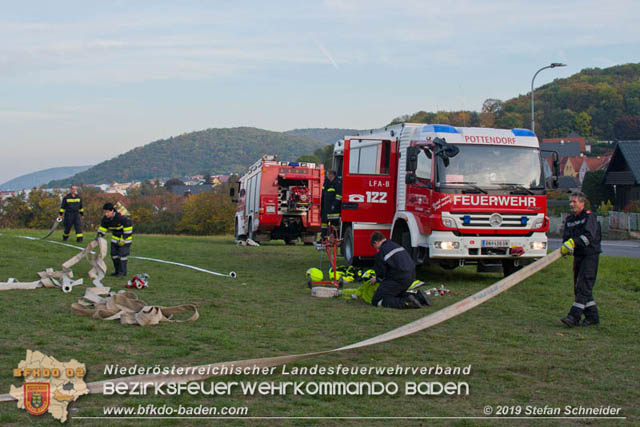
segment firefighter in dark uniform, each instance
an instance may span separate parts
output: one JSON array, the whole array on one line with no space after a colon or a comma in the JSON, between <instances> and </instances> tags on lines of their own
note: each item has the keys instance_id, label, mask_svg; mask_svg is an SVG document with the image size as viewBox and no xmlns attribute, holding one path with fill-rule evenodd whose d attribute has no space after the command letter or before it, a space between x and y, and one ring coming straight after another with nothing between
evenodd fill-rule
<instances>
[{"instance_id":1,"label":"firefighter in dark uniform","mask_svg":"<svg viewBox=\"0 0 640 427\"><path fill-rule=\"evenodd\" d=\"M381 232L373 232L370 241L373 247L378 250L375 261L375 267L376 279L371 279L372 283L382 280L372 299L372 305L400 309L419 308L423 305L431 305L430 299L423 290L418 290L416 295L406 292L415 279L415 264L406 250L398 244L385 238Z\"/></svg>"},{"instance_id":2,"label":"firefighter in dark uniform","mask_svg":"<svg viewBox=\"0 0 640 427\"><path fill-rule=\"evenodd\" d=\"M573 254L574 258L573 267L574 289L574 302L567 316L560 320L569 327L599 325L598 311L592 293L595 284L601 247L601 230L595 213L585 209L585 196L581 191L571 194L570 204L573 214L567 217L564 226L563 238L564 242L561 251L563 255ZM580 323L581 318L584 313L585 319Z\"/></svg>"},{"instance_id":3,"label":"firefighter in dark uniform","mask_svg":"<svg viewBox=\"0 0 640 427\"><path fill-rule=\"evenodd\" d=\"M59 213L59 219L64 216L63 224L64 222L63 241L66 241L70 235L72 225L75 229L77 242L83 242L82 219L84 212L82 200L78 194L78 190L76 186L71 186L70 193L65 196L62 201Z\"/></svg>"},{"instance_id":4,"label":"firefighter in dark uniform","mask_svg":"<svg viewBox=\"0 0 640 427\"><path fill-rule=\"evenodd\" d=\"M342 185L337 177L337 173L333 170L328 170L326 176L323 186L321 198L321 239L326 237L329 224L333 225L335 227L339 227L340 221L342 194Z\"/></svg>"},{"instance_id":5,"label":"firefighter in dark uniform","mask_svg":"<svg viewBox=\"0 0 640 427\"><path fill-rule=\"evenodd\" d=\"M111 245L111 255L115 270L111 275L121 277L126 276L128 258L132 241L133 228L131 219L127 216L121 214L117 211L112 203L107 203L103 205L104 214L98 232L99 237L104 237L107 232L112 232Z\"/></svg>"}]
</instances>

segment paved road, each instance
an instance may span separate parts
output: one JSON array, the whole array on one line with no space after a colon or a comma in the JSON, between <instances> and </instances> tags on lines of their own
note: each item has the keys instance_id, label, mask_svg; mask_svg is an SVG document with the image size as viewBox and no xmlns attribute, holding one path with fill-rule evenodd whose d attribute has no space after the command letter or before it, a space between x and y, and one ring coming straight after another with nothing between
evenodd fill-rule
<instances>
[{"instance_id":1,"label":"paved road","mask_svg":"<svg viewBox=\"0 0 640 427\"><path fill-rule=\"evenodd\" d=\"M601 242L603 253L603 255L630 257L640 258L640 240L604 240ZM553 238L549 238L549 248L554 250L560 247L561 243L561 239Z\"/></svg>"}]
</instances>

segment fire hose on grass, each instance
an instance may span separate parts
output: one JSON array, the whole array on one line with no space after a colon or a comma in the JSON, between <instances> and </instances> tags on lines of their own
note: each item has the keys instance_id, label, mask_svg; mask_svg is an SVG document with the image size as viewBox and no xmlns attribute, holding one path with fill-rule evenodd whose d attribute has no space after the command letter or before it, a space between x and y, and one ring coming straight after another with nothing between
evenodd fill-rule
<instances>
[{"instance_id":1,"label":"fire hose on grass","mask_svg":"<svg viewBox=\"0 0 640 427\"><path fill-rule=\"evenodd\" d=\"M186 382L203 380L220 375L210 372L219 372L222 367L234 367L238 368L249 367L265 368L290 363L320 355L361 348L397 339L429 328L472 309L495 297L553 263L561 257L561 250L557 250L525 267L515 273L468 297L438 311L382 334L353 344L330 350L293 355L288 355L265 358L223 362L192 367L189 372L197 372L201 368L206 374L194 373L190 375L179 376L175 375L141 375L94 382L87 384L90 393L102 393L104 384L108 383L116 385L122 383L130 385L141 383L157 384L164 382L186 383ZM7 393L0 396L0 401L9 401L16 399Z\"/></svg>"},{"instance_id":2,"label":"fire hose on grass","mask_svg":"<svg viewBox=\"0 0 640 427\"><path fill-rule=\"evenodd\" d=\"M191 265L158 259L146 257L134 256L129 256L130 259L137 259L161 263L175 265L214 275L224 277L236 278L237 276L235 270L225 274L212 271ZM57 244L77 249L82 251L86 248L79 246L60 242L50 241L46 241L49 243ZM40 239L28 236L18 236L18 237L29 240L33 240L37 241L43 239Z\"/></svg>"}]
</instances>

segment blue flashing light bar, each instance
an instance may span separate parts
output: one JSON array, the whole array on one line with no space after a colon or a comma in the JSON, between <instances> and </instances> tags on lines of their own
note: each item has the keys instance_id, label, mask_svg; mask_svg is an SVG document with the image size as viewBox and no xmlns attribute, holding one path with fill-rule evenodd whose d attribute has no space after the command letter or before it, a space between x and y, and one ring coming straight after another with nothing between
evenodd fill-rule
<instances>
[{"instance_id":1,"label":"blue flashing light bar","mask_svg":"<svg viewBox=\"0 0 640 427\"><path fill-rule=\"evenodd\" d=\"M423 132L445 133L460 133L455 127L448 125L439 125L435 124L437 125L429 125L423 126L422 131Z\"/></svg>"},{"instance_id":2,"label":"blue flashing light bar","mask_svg":"<svg viewBox=\"0 0 640 427\"><path fill-rule=\"evenodd\" d=\"M299 163L297 162L290 162L289 161L288 166L296 167L299 166Z\"/></svg>"},{"instance_id":3,"label":"blue flashing light bar","mask_svg":"<svg viewBox=\"0 0 640 427\"><path fill-rule=\"evenodd\" d=\"M513 130L512 128L512 132L515 136L534 137L536 136L534 132L528 129L514 128Z\"/></svg>"}]
</instances>

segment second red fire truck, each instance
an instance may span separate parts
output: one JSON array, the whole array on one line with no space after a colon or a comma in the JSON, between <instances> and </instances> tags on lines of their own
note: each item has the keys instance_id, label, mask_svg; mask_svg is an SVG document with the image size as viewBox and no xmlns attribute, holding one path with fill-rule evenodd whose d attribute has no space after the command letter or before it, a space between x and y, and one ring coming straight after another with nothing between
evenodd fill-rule
<instances>
[{"instance_id":1,"label":"second red fire truck","mask_svg":"<svg viewBox=\"0 0 640 427\"><path fill-rule=\"evenodd\" d=\"M238 184L237 207L235 218L235 236L237 240L250 239L256 241L264 241L282 239L288 244L294 244L299 237L306 243L312 243L321 228L320 207L321 190L324 177L324 168L313 163L284 162L278 161L276 155L265 155L251 166L246 174L241 177Z\"/></svg>"},{"instance_id":2,"label":"second red fire truck","mask_svg":"<svg viewBox=\"0 0 640 427\"><path fill-rule=\"evenodd\" d=\"M372 231L379 231L406 248L417 263L433 261L448 269L470 263L486 266L501 264L506 275L510 274L521 266L546 255L548 222L546 214L545 176L537 137L529 130L455 127L447 125L401 124L346 137L334 145L334 165L342 181L341 236L343 240L342 252L348 264L376 256L369 242Z\"/></svg>"}]
</instances>

